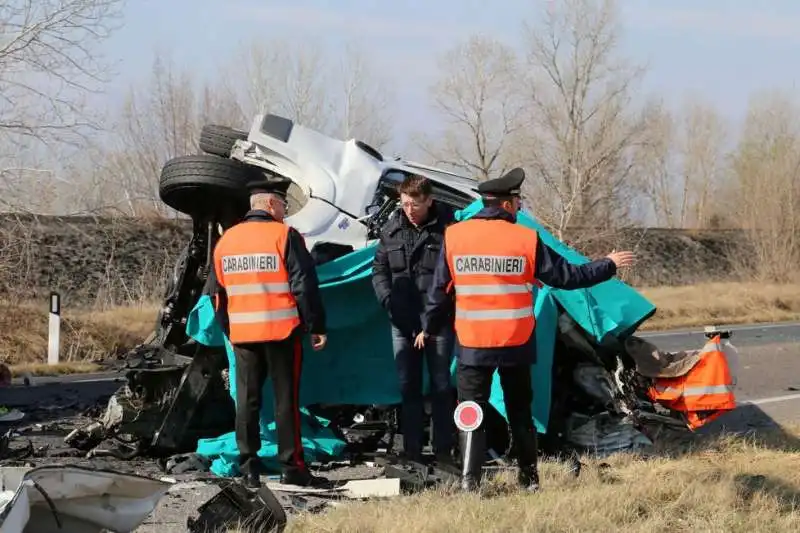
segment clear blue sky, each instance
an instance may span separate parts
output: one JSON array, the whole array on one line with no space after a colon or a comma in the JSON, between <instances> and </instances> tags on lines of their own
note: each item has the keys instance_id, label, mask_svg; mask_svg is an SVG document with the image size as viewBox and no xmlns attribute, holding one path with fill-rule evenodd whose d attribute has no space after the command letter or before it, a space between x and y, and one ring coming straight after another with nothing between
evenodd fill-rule
<instances>
[{"instance_id":1,"label":"clear blue sky","mask_svg":"<svg viewBox=\"0 0 800 533\"><path fill-rule=\"evenodd\" d=\"M428 122L426 90L435 77L434 56L474 33L490 34L515 45L520 33L520 20L535 18L534 0L404 0L394 2L371 0L165 0L128 0L125 25L105 50L110 57L120 59L120 77L108 94L109 103L119 100L127 84L148 75L154 49L168 50L178 65L194 69L199 76L214 76L214 66L224 61L236 61L233 51L239 43L262 35L319 42L334 48L351 39L363 44L387 75L394 76L402 120L401 131ZM797 84L800 44L800 2L785 0L762 2L738 0L621 0L624 27L622 51L634 59L650 63L646 89L658 91L674 102L693 92L713 101L727 118L741 119L751 92L775 87L794 88Z\"/></svg>"}]
</instances>

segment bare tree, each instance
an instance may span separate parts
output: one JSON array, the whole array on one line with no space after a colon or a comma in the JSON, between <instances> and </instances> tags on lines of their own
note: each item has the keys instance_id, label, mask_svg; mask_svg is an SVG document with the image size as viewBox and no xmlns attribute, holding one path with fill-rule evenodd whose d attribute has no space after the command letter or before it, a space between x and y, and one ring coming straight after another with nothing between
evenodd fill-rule
<instances>
[{"instance_id":1,"label":"bare tree","mask_svg":"<svg viewBox=\"0 0 800 533\"><path fill-rule=\"evenodd\" d=\"M648 199L656 217L656 223L663 226L677 228L697 227L704 228L719 220L720 203L719 196L724 171L726 132L726 123L711 105L698 99L688 99L679 112L672 114L660 104L649 106L648 126L636 154L638 159L636 172L640 189Z\"/></svg>"},{"instance_id":2,"label":"bare tree","mask_svg":"<svg viewBox=\"0 0 800 533\"><path fill-rule=\"evenodd\" d=\"M796 275L796 267L800 259L800 105L786 94L774 93L753 96L739 144L732 157L732 171L736 181L737 191L735 218L743 229L747 230L755 255L752 265L761 278L779 281L791 281Z\"/></svg>"},{"instance_id":3,"label":"bare tree","mask_svg":"<svg viewBox=\"0 0 800 533\"><path fill-rule=\"evenodd\" d=\"M636 159L636 182L640 191L647 200L655 217L655 222L658 226L667 227L676 227L677 223L675 211L675 181L674 140L676 133L674 119L669 111L664 106L663 102L652 103L648 108L649 114L646 135L635 153Z\"/></svg>"},{"instance_id":4,"label":"bare tree","mask_svg":"<svg viewBox=\"0 0 800 533\"><path fill-rule=\"evenodd\" d=\"M690 101L684 106L685 112L683 128L678 147L682 170L680 205L678 223L680 227L694 226L705 227L709 224L713 210L712 196L718 183L723 162L726 124L714 108L709 104L699 100Z\"/></svg>"},{"instance_id":5,"label":"bare tree","mask_svg":"<svg viewBox=\"0 0 800 533\"><path fill-rule=\"evenodd\" d=\"M516 80L520 70L513 50L497 40L475 36L444 54L439 60L440 78L431 89L436 110L441 114L446 125L438 141L423 135L419 136L418 147L438 164L444 164L481 179L488 179L502 173L515 163L510 147L514 147L514 137L524 126L523 104Z\"/></svg>"},{"instance_id":6,"label":"bare tree","mask_svg":"<svg viewBox=\"0 0 800 533\"><path fill-rule=\"evenodd\" d=\"M331 113L333 120L332 129L341 137L345 139L356 138L364 141L379 150L387 145L392 139L393 129L392 125L393 119L392 107L393 93L386 83L377 76L362 52L351 44L346 47L346 51L340 60L337 74L342 88L341 97L337 98L334 93Z\"/></svg>"},{"instance_id":7,"label":"bare tree","mask_svg":"<svg viewBox=\"0 0 800 533\"><path fill-rule=\"evenodd\" d=\"M109 67L99 55L95 47L110 36L121 13L122 0L5 0L0 8L0 127L4 144L30 137L42 142L76 142L81 141L86 128L97 128L96 118L84 104L87 94L99 91L109 79Z\"/></svg>"},{"instance_id":8,"label":"bare tree","mask_svg":"<svg viewBox=\"0 0 800 533\"><path fill-rule=\"evenodd\" d=\"M273 113L285 116L304 126L341 138L358 138L380 149L390 140L392 134L391 121L391 92L385 82L379 78L363 54L350 44L338 58L329 57L322 49L310 44L299 47L277 40L267 42L259 41L246 45L244 54L246 58L242 83L243 90L237 92L241 107L248 120L256 113Z\"/></svg>"},{"instance_id":9,"label":"bare tree","mask_svg":"<svg viewBox=\"0 0 800 533\"><path fill-rule=\"evenodd\" d=\"M618 29L616 6L612 0L565 0L549 7L541 24L526 25L527 55L527 70L530 74L529 110L533 124L525 143L534 180L542 182L553 199L553 213L542 214L561 238L569 226L594 226L611 227L626 217L631 201L634 149L644 133L647 125L646 115L631 108L634 85L645 70L615 58Z\"/></svg>"},{"instance_id":10,"label":"bare tree","mask_svg":"<svg viewBox=\"0 0 800 533\"><path fill-rule=\"evenodd\" d=\"M185 72L176 71L172 64L157 56L154 63L152 76L149 85L131 88L123 105L116 129L114 150L107 155L107 173L114 177L115 184L123 195L129 213L136 215L144 211L159 210L158 179L162 165L169 159L173 157L197 152L199 130L197 122L197 102L191 77Z\"/></svg>"},{"instance_id":11,"label":"bare tree","mask_svg":"<svg viewBox=\"0 0 800 533\"><path fill-rule=\"evenodd\" d=\"M243 104L243 110L250 117L258 113L275 113L284 115L305 126L317 129L324 129L329 122L325 103L326 87L326 73L324 57L320 49L310 44L299 47L292 46L288 43L275 39L265 42L260 40L249 43L243 48L245 58L242 73L237 75L246 89L239 97Z\"/></svg>"},{"instance_id":12,"label":"bare tree","mask_svg":"<svg viewBox=\"0 0 800 533\"><path fill-rule=\"evenodd\" d=\"M99 127L101 114L86 105L88 96L99 92L112 75L109 65L99 53L97 46L107 39L118 26L123 0L7 0L0 5L0 194L2 207L10 210L47 212L57 208L62 177L58 173L58 163L70 150L79 150Z\"/></svg>"},{"instance_id":13,"label":"bare tree","mask_svg":"<svg viewBox=\"0 0 800 533\"><path fill-rule=\"evenodd\" d=\"M156 55L150 80L143 86L131 87L115 121L110 140L105 146L97 146L92 152L93 171L81 165L74 171L89 176L80 190L83 195L80 202L85 209L91 211L113 209L134 216L146 214L167 214L170 210L159 200L158 185L161 169L166 161L177 156L199 153L199 134L203 124L210 122L230 123L235 120L230 114L240 108L229 92L201 85L187 72L176 68L170 59Z\"/></svg>"}]
</instances>

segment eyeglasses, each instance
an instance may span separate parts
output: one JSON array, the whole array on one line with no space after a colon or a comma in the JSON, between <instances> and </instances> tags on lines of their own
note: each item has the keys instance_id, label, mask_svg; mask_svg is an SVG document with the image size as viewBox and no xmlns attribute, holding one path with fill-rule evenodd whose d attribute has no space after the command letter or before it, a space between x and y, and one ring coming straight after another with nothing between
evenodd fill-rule
<instances>
[{"instance_id":1,"label":"eyeglasses","mask_svg":"<svg viewBox=\"0 0 800 533\"><path fill-rule=\"evenodd\" d=\"M404 202L403 201L400 205L405 209L419 209L424 207L425 205L424 203L420 203L408 201Z\"/></svg>"}]
</instances>

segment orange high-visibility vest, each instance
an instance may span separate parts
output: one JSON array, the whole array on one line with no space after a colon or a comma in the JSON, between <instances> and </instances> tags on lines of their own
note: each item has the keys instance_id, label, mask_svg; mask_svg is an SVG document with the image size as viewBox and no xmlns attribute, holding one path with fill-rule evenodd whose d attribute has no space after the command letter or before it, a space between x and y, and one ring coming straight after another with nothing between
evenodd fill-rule
<instances>
[{"instance_id":1,"label":"orange high-visibility vest","mask_svg":"<svg viewBox=\"0 0 800 533\"><path fill-rule=\"evenodd\" d=\"M736 407L732 375L721 342L720 336L718 335L708 341L701 352L701 357L697 364L684 375L673 378L657 378L648 393L652 400L657 401L666 407L686 413L689 429L696 429Z\"/></svg>"},{"instance_id":2,"label":"orange high-visibility vest","mask_svg":"<svg viewBox=\"0 0 800 533\"><path fill-rule=\"evenodd\" d=\"M217 279L227 294L227 308L230 330L229 339L233 344L281 340L287 338L300 323L296 301L289 288L289 277L285 264L285 249L289 227L280 222L251 220L237 224L223 234L214 249L214 266Z\"/></svg>"},{"instance_id":3,"label":"orange high-visibility vest","mask_svg":"<svg viewBox=\"0 0 800 533\"><path fill-rule=\"evenodd\" d=\"M535 327L533 288L536 250L538 235L534 230L501 220L471 219L447 227L444 237L448 264L452 278L452 287L455 291L455 331L461 346L473 348L494 348L520 346L529 340Z\"/></svg>"}]
</instances>

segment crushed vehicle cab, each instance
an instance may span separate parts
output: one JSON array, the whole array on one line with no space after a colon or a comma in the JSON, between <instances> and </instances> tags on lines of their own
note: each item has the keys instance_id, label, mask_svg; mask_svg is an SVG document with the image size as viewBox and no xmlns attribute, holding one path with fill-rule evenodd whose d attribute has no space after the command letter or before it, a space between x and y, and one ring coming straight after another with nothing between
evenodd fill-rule
<instances>
[{"instance_id":1,"label":"crushed vehicle cab","mask_svg":"<svg viewBox=\"0 0 800 533\"><path fill-rule=\"evenodd\" d=\"M434 184L434 198L458 209L467 205L479 196L474 190L478 181L430 167L398 159L385 159L378 151L359 140L337 140L278 116L268 114L256 116L246 139L240 138L235 140L230 150L230 158L263 170L269 175L289 178L296 186L294 197L295 205L285 221L303 234L310 249L315 250L328 246L352 250L361 248L377 237L377 233L387 217L397 205L396 186L408 175L414 173L428 177Z\"/></svg>"},{"instance_id":2,"label":"crushed vehicle cab","mask_svg":"<svg viewBox=\"0 0 800 533\"><path fill-rule=\"evenodd\" d=\"M419 174L432 180L435 199L454 208L463 220L481 207L476 180L399 158L389 159L359 140L337 140L274 114L256 115L248 132L219 125L206 125L201 132L200 147L205 154L175 157L163 166L159 191L163 203L190 217L195 230L177 262L151 339L132 351L127 361L128 382L111 400L102 421L87 432L73 432L74 446L90 448L109 435L132 434L130 454L146 453L163 457L196 450L199 442L233 431L234 411L231 395L231 362L223 342L207 340L214 334L197 331L197 309L203 305L203 291L212 263L212 250L222 231L239 221L250 207L245 183L262 176L292 179L286 223L301 231L317 264L324 295L332 306L328 348L311 358L304 368L301 401L311 414L327 418L335 432L353 450L374 452L385 442L388 453L400 428L395 406L398 402L387 319L372 295L369 279L373 249L382 227L399 205L397 186L407 174ZM631 357L627 340L655 311L655 306L617 279L597 287L575 291L537 289L537 363L533 368L535 426L543 434L541 452L558 454L567 449L615 450L649 443L648 424L692 430L699 422L687 422L687 406L671 397L672 405L660 405L654 387L659 374L643 375L638 369L647 357L658 357L657 350ZM493 386L492 411L487 414L492 455L513 457L513 443L509 442L501 390ZM554 238L528 214L521 211L518 222L538 230L543 240L573 263L587 260ZM709 410L728 411L730 403L717 403Z\"/></svg>"}]
</instances>

